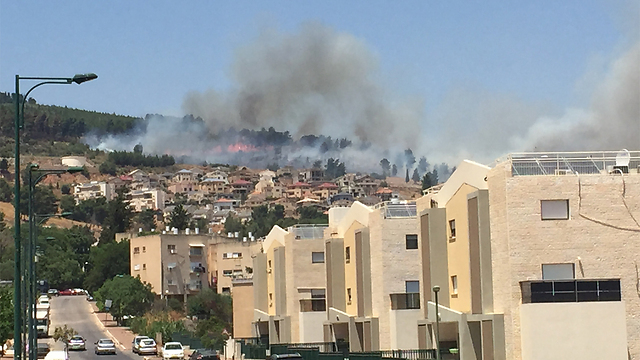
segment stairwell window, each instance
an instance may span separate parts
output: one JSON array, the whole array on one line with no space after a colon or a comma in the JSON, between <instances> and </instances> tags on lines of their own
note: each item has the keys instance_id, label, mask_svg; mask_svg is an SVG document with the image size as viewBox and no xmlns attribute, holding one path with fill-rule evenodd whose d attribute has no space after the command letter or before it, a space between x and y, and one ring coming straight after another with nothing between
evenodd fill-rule
<instances>
[{"instance_id":1,"label":"stairwell window","mask_svg":"<svg viewBox=\"0 0 640 360\"><path fill-rule=\"evenodd\" d=\"M324 252L312 252L312 263L324 263L325 261L325 259Z\"/></svg>"},{"instance_id":2,"label":"stairwell window","mask_svg":"<svg viewBox=\"0 0 640 360\"><path fill-rule=\"evenodd\" d=\"M345 261L346 263L350 263L350 247L346 247L345 250Z\"/></svg>"},{"instance_id":3,"label":"stairwell window","mask_svg":"<svg viewBox=\"0 0 640 360\"><path fill-rule=\"evenodd\" d=\"M456 226L455 219L451 219L453 220L449 220L450 238L451 239L455 239L456 237Z\"/></svg>"},{"instance_id":4,"label":"stairwell window","mask_svg":"<svg viewBox=\"0 0 640 360\"><path fill-rule=\"evenodd\" d=\"M453 295L457 295L458 293L458 284L457 275L453 275L452 277L451 275L452 294Z\"/></svg>"},{"instance_id":5,"label":"stairwell window","mask_svg":"<svg viewBox=\"0 0 640 360\"><path fill-rule=\"evenodd\" d=\"M347 304L351 304L352 300L352 295L351 288L347 288Z\"/></svg>"},{"instance_id":6,"label":"stairwell window","mask_svg":"<svg viewBox=\"0 0 640 360\"><path fill-rule=\"evenodd\" d=\"M541 220L569 220L569 199L560 199L558 200L540 200L541 208Z\"/></svg>"},{"instance_id":7,"label":"stairwell window","mask_svg":"<svg viewBox=\"0 0 640 360\"><path fill-rule=\"evenodd\" d=\"M407 234L406 237L406 249L418 249L418 235L416 234Z\"/></svg>"}]
</instances>

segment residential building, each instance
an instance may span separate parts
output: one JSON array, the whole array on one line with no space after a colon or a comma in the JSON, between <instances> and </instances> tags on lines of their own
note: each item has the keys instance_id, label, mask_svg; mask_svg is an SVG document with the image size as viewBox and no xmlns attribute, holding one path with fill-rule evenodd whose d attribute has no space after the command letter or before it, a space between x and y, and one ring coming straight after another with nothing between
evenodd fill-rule
<instances>
[{"instance_id":1,"label":"residential building","mask_svg":"<svg viewBox=\"0 0 640 360\"><path fill-rule=\"evenodd\" d=\"M419 348L435 348L436 310L434 286L439 286L438 312L440 317L439 328L439 349L456 349L461 359L505 359L504 322L502 313L494 313L493 298L488 186L485 180L490 167L466 160L461 163L446 183L417 200L420 227L418 248L421 254L421 319L417 323Z\"/></svg>"},{"instance_id":2,"label":"residential building","mask_svg":"<svg viewBox=\"0 0 640 360\"><path fill-rule=\"evenodd\" d=\"M224 179L218 178L204 178L199 184L200 190L206 193L211 194L220 194L226 192L228 182Z\"/></svg>"},{"instance_id":3,"label":"residential building","mask_svg":"<svg viewBox=\"0 0 640 360\"><path fill-rule=\"evenodd\" d=\"M232 194L237 195L241 195L250 193L252 189L252 183L248 181L240 179L238 179L229 185L230 191Z\"/></svg>"},{"instance_id":4,"label":"residential building","mask_svg":"<svg viewBox=\"0 0 640 360\"><path fill-rule=\"evenodd\" d=\"M504 313L504 327L507 359L640 359L640 298L638 294L638 264L640 246L640 151L625 152L539 153L511 154L489 171L487 177L491 225L493 281L493 307L495 312Z\"/></svg>"},{"instance_id":5,"label":"residential building","mask_svg":"<svg viewBox=\"0 0 640 360\"><path fill-rule=\"evenodd\" d=\"M323 234L327 226L311 225L298 225L284 229L274 226L263 242L263 251L255 254L253 260L253 282L254 298L253 335L268 340L270 344L308 342L323 342L323 323L326 319L326 305L325 256Z\"/></svg>"},{"instance_id":6,"label":"residential building","mask_svg":"<svg viewBox=\"0 0 640 360\"><path fill-rule=\"evenodd\" d=\"M175 194L180 193L186 193L191 192L198 188L198 183L194 181L188 181L184 180L186 181L177 181L172 183L168 186L168 190L173 193ZM177 173L175 177L179 176Z\"/></svg>"},{"instance_id":7,"label":"residential building","mask_svg":"<svg viewBox=\"0 0 640 360\"><path fill-rule=\"evenodd\" d=\"M317 186L313 192L314 195L321 199L326 200L330 198L332 196L338 194L338 186L332 183L322 183L321 185Z\"/></svg>"},{"instance_id":8,"label":"residential building","mask_svg":"<svg viewBox=\"0 0 640 360\"><path fill-rule=\"evenodd\" d=\"M202 288L210 286L206 275L210 271L207 261L209 250L210 235L201 235L187 230L183 232L175 232L144 236L134 236L130 238L130 256L131 276L139 276L142 281L151 284L153 292L160 296L181 297L185 300L188 295L200 292Z\"/></svg>"},{"instance_id":9,"label":"residential building","mask_svg":"<svg viewBox=\"0 0 640 360\"><path fill-rule=\"evenodd\" d=\"M73 195L75 200L77 204L82 201L95 198L102 197L106 198L108 202L115 197L115 189L114 185L104 182L93 181L88 183L78 184L74 186L74 191Z\"/></svg>"},{"instance_id":10,"label":"residential building","mask_svg":"<svg viewBox=\"0 0 640 360\"><path fill-rule=\"evenodd\" d=\"M136 212L140 212L148 209L153 210L164 210L165 206L165 198L166 194L163 190L157 189L147 189L149 188L141 190L134 190L130 192L129 206Z\"/></svg>"},{"instance_id":11,"label":"residential building","mask_svg":"<svg viewBox=\"0 0 640 360\"><path fill-rule=\"evenodd\" d=\"M420 303L420 253L418 247L418 225L415 203L382 203L372 208L355 201L349 208L336 207L329 209L329 228L325 233L327 293L327 316L324 325L324 341L334 341L348 343L351 351L372 351L384 349L418 349L418 335L417 320L421 314Z\"/></svg>"},{"instance_id":12,"label":"residential building","mask_svg":"<svg viewBox=\"0 0 640 360\"><path fill-rule=\"evenodd\" d=\"M177 183L185 182L194 183L198 180L196 174L191 170L183 169L173 174L172 181L172 182Z\"/></svg>"},{"instance_id":13,"label":"residential building","mask_svg":"<svg viewBox=\"0 0 640 360\"><path fill-rule=\"evenodd\" d=\"M309 192L312 187L312 185L307 183L301 182L296 182L296 183L288 186L287 193L287 197L292 198L300 199L304 198L306 193Z\"/></svg>"},{"instance_id":14,"label":"residential building","mask_svg":"<svg viewBox=\"0 0 640 360\"><path fill-rule=\"evenodd\" d=\"M212 287L219 293L231 293L232 285L232 281L236 279L251 279L253 276L253 263L252 256L260 252L262 248L262 243L252 238L246 238L242 239L222 237L215 237L215 245L210 246L209 261L212 270L209 275L209 279ZM252 314L253 307L245 309L238 308ZM253 318L251 314L249 321Z\"/></svg>"}]
</instances>

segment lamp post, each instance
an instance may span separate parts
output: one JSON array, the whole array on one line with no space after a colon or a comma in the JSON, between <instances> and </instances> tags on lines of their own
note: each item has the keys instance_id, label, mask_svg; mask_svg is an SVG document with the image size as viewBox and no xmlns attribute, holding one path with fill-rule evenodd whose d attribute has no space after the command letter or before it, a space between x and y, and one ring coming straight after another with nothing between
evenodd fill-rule
<instances>
[{"instance_id":1,"label":"lamp post","mask_svg":"<svg viewBox=\"0 0 640 360\"><path fill-rule=\"evenodd\" d=\"M441 359L440 349L439 338L439 313L438 294L439 290L440 292L440 287L436 285L433 289L435 296L435 308L436 328L435 332L436 352L436 359L439 360Z\"/></svg>"},{"instance_id":2,"label":"lamp post","mask_svg":"<svg viewBox=\"0 0 640 360\"><path fill-rule=\"evenodd\" d=\"M21 223L20 202L20 130L23 126L24 118L24 106L30 92L38 87L47 84L70 84L75 83L80 84L84 82L96 79L97 75L90 73L88 74L78 74L71 78L37 77L22 77L18 75L15 76L15 105L14 138L15 142L14 161L14 170L15 174L14 183L14 208L15 212L14 227L14 243L15 247L14 268L14 356L16 360L22 359L26 348L23 343L21 338L23 331L23 321L22 317L24 313L22 306L22 277L24 273L24 265L22 261L23 252L21 246L20 227ZM21 100L19 86L21 80L35 80L40 82L30 88Z\"/></svg>"},{"instance_id":3,"label":"lamp post","mask_svg":"<svg viewBox=\"0 0 640 360\"><path fill-rule=\"evenodd\" d=\"M37 360L37 333L35 316L36 312L35 300L36 302L36 287L35 254L37 234L37 226L49 218L57 216L57 214L47 214L39 215L34 213L34 194L37 184L47 176L53 174L76 173L83 171L83 167L72 167L60 169L40 169L38 164L31 163L28 168L29 189L28 194L29 230L29 242L25 252L28 260L25 265L28 266L27 277L29 283L22 287L28 287L28 301L26 306L28 311L27 325L29 337L29 349L28 356L29 360ZM70 215L72 213L64 213L59 216ZM40 219L36 224L36 218Z\"/></svg>"}]
</instances>

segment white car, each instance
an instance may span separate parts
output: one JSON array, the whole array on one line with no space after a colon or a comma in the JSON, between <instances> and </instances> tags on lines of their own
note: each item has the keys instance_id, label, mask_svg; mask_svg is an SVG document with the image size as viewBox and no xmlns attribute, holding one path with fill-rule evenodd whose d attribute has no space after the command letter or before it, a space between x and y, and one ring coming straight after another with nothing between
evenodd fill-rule
<instances>
[{"instance_id":1,"label":"white car","mask_svg":"<svg viewBox=\"0 0 640 360\"><path fill-rule=\"evenodd\" d=\"M182 344L179 342L169 342L165 343L162 349L162 356L164 360L173 359L184 359L184 350Z\"/></svg>"}]
</instances>

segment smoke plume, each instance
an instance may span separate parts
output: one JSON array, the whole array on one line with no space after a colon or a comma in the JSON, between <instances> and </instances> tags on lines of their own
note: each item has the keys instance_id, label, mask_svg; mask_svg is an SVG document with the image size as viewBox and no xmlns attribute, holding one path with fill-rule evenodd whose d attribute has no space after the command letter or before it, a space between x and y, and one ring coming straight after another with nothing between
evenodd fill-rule
<instances>
[{"instance_id":1,"label":"smoke plume","mask_svg":"<svg viewBox=\"0 0 640 360\"><path fill-rule=\"evenodd\" d=\"M185 112L204 119L207 127L213 132L231 127L254 129L272 126L280 131L287 130L297 137L308 134L322 134L337 137L345 137L386 147L400 143L404 146L415 145L418 136L423 106L422 102L395 99L380 86L376 76L377 67L375 58L370 50L359 40L348 34L340 33L319 24L306 24L298 33L284 34L274 30L265 31L253 42L237 50L232 68L233 88L223 94L213 89L202 93L195 92L188 94L182 106Z\"/></svg>"}]
</instances>

